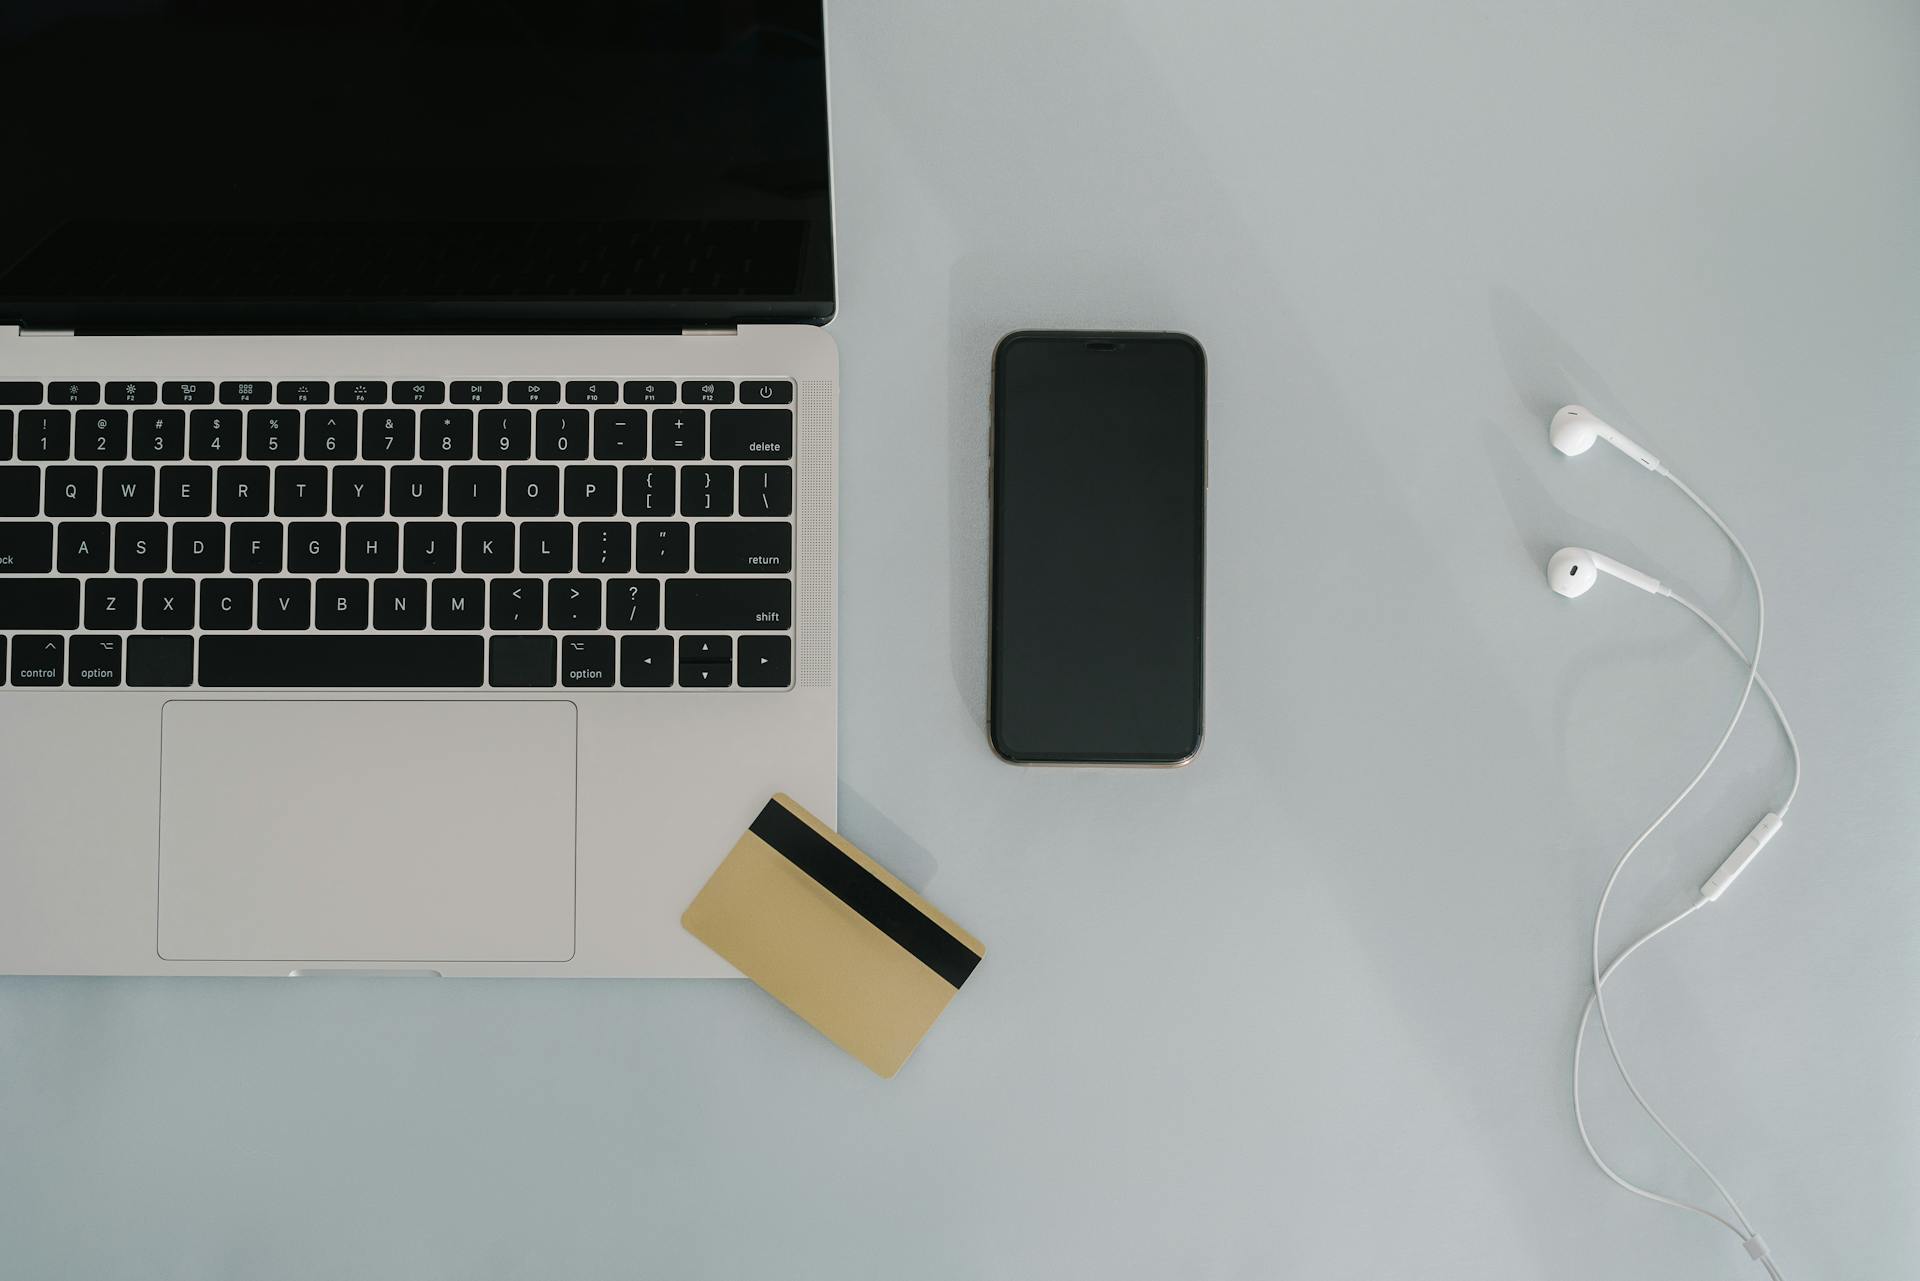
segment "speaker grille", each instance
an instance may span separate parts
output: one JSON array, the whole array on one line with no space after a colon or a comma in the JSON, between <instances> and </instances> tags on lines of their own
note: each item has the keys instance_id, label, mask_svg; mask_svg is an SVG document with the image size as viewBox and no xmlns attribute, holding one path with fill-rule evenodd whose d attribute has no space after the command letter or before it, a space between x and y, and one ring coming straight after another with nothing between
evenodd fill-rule
<instances>
[{"instance_id":1,"label":"speaker grille","mask_svg":"<svg viewBox=\"0 0 1920 1281\"><path fill-rule=\"evenodd\" d=\"M800 463L797 500L798 548L796 685L803 687L833 686L836 547L835 513L837 446L835 423L836 384L831 381L804 381L800 383L797 454Z\"/></svg>"}]
</instances>

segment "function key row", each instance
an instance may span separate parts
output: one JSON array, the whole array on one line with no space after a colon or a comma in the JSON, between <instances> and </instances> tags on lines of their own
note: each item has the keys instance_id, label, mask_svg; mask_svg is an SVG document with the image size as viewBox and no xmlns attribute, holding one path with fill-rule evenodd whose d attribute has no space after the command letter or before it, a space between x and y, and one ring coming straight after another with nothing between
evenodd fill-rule
<instances>
[{"instance_id":1,"label":"function key row","mask_svg":"<svg viewBox=\"0 0 1920 1281\"><path fill-rule=\"evenodd\" d=\"M141 461L308 460L410 461L416 457L431 460L657 460L784 461L794 457L794 429L791 409L678 408L429 410L386 408L83 410L50 409L0 410L0 461Z\"/></svg>"},{"instance_id":2,"label":"function key row","mask_svg":"<svg viewBox=\"0 0 1920 1281\"><path fill-rule=\"evenodd\" d=\"M645 405L791 405L794 384L785 380L668 380L468 381L414 380L390 383L382 380L316 380L228 381L114 381L103 384L96 381L0 381L0 406L177 405L383 405L497 404L534 405L606 405L622 403Z\"/></svg>"},{"instance_id":3,"label":"function key row","mask_svg":"<svg viewBox=\"0 0 1920 1281\"><path fill-rule=\"evenodd\" d=\"M741 637L737 653L729 637L651 636L565 636L224 635L202 637L98 634L77 634L67 638L50 634L0 637L0 684L23 688L189 688L477 688L673 688L781 689L791 685L792 646L787 636Z\"/></svg>"}]
</instances>

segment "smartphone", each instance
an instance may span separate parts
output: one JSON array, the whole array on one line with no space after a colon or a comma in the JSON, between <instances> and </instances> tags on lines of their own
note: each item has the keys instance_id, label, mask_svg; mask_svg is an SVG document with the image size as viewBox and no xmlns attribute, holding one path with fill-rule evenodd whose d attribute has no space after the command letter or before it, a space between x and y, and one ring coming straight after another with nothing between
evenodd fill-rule
<instances>
[{"instance_id":1,"label":"smartphone","mask_svg":"<svg viewBox=\"0 0 1920 1281\"><path fill-rule=\"evenodd\" d=\"M1016 763L1174 765L1192 758L1202 736L1204 531L1207 450L1204 352L1194 338L1178 333L1019 331L1002 339L994 355L990 468L991 536L989 737L999 756Z\"/></svg>"}]
</instances>

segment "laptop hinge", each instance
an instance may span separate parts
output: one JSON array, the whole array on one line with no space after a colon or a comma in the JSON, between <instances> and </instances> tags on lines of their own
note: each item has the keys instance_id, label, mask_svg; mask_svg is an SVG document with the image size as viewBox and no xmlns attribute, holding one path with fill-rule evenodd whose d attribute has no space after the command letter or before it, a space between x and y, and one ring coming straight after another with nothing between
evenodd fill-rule
<instances>
[{"instance_id":1,"label":"laptop hinge","mask_svg":"<svg viewBox=\"0 0 1920 1281\"><path fill-rule=\"evenodd\" d=\"M0 336L35 337L75 337L75 331L70 329L33 328L23 327L0 327Z\"/></svg>"},{"instance_id":2,"label":"laptop hinge","mask_svg":"<svg viewBox=\"0 0 1920 1281\"><path fill-rule=\"evenodd\" d=\"M703 326L701 327L684 327L681 332L685 336L737 336L738 332L737 326Z\"/></svg>"}]
</instances>

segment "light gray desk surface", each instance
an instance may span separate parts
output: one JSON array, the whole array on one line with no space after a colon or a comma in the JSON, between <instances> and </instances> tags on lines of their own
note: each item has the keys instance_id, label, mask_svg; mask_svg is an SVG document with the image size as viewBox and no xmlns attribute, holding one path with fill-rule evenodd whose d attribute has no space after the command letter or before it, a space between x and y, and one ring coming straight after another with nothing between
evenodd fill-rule
<instances>
[{"instance_id":1,"label":"light gray desk surface","mask_svg":"<svg viewBox=\"0 0 1920 1281\"><path fill-rule=\"evenodd\" d=\"M34 1278L1758 1278L1723 1230L1617 1192L1586 1163L1573 1128L1566 1077L1592 905L1614 856L1704 756L1738 693L1739 666L1677 606L1610 585L1575 603L1543 587L1541 563L1561 543L1585 543L1671 579L1748 638L1752 599L1722 538L1669 487L1605 449L1573 462L1548 450L1544 421L1566 399L1615 417L1721 508L1752 549L1770 591L1765 663L1804 740L1808 777L1787 829L1731 894L1621 974L1618 1027L1648 1086L1742 1196L1791 1279L1910 1276L1920 1252L1920 789L1920 235L1920 11L1906 3L1015 3L861 3L831 5L843 364L843 826L986 940L990 957L899 1079L872 1078L744 983L0 980L0 1276ZM1186 329L1210 352L1212 448L1208 737L1198 762L1179 772L1019 770L994 760L983 737L986 377L991 344L1009 328L1055 325ZM1757 713L1620 894L1621 932L1675 908L1786 785L1777 732ZM1609 1083L1595 1095L1607 1145L1627 1171L1701 1194Z\"/></svg>"}]
</instances>

